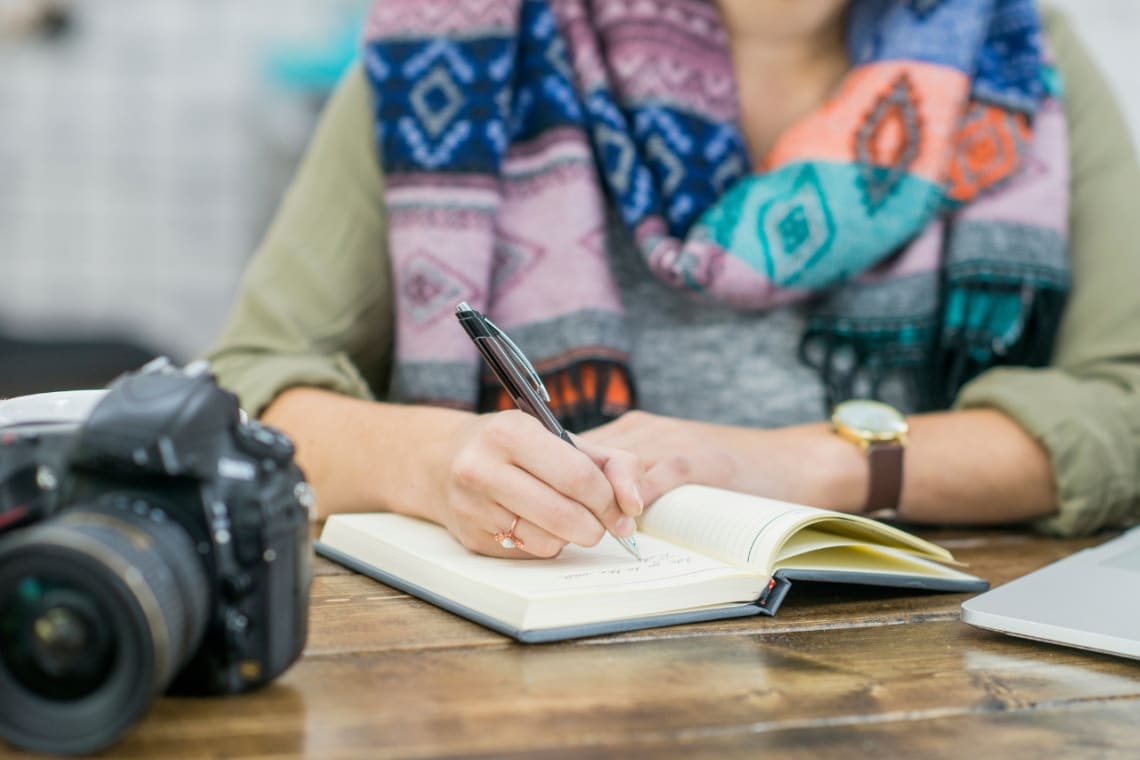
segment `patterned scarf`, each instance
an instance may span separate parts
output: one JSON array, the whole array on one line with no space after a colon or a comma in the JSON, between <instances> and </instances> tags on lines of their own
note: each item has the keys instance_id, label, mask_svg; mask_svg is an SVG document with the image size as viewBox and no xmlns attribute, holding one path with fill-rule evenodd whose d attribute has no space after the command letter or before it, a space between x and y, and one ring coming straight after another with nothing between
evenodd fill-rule
<instances>
[{"instance_id":1,"label":"patterned scarf","mask_svg":"<svg viewBox=\"0 0 1140 760\"><path fill-rule=\"evenodd\" d=\"M607 209L615 209L653 275L674 287L745 310L763 311L806 300L810 315L800 357L820 372L830 403L855 395L877 397L889 381L905 382L920 408L944 408L967 379L996 364L1046 364L1068 287L1067 241L1068 193L1067 135L1055 71L1045 62L1040 22L1032 0L854 0L848 12L848 50L853 66L829 101L784 132L755 172L738 125L739 108L727 37L714 0L378 0L367 19L364 64L375 93L376 133L383 170L397 306L395 396L403 400L485 410L510 407L453 317L454 304L465 299L510 333L546 380L556 412L572 430L594 426L637 404L628 367L628 336L606 253Z\"/></svg>"}]
</instances>

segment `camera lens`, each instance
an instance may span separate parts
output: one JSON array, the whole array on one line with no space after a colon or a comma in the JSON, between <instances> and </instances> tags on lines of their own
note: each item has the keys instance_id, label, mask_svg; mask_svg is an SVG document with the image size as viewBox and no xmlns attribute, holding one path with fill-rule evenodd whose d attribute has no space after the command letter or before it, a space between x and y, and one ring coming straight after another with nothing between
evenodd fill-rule
<instances>
[{"instance_id":1,"label":"camera lens","mask_svg":"<svg viewBox=\"0 0 1140 760\"><path fill-rule=\"evenodd\" d=\"M115 665L115 651L109 617L103 605L84 590L56 577L25 577L5 600L0 600L0 659L18 683L30 692L49 700L76 700L91 694L105 681Z\"/></svg>"},{"instance_id":2,"label":"camera lens","mask_svg":"<svg viewBox=\"0 0 1140 760\"><path fill-rule=\"evenodd\" d=\"M88 753L107 746L144 713L154 696L163 691L200 645L209 613L209 589L204 567L188 534L162 512L141 501L118 496L96 505L76 507L53 519L13 532L0 543L0 734L15 744L32 750L61 753Z\"/></svg>"}]
</instances>

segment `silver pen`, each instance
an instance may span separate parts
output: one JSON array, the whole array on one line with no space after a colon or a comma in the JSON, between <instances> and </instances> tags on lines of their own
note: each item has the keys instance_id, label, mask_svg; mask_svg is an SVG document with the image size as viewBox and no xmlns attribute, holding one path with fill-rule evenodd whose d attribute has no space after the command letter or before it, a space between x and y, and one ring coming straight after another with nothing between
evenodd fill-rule
<instances>
[{"instance_id":1,"label":"silver pen","mask_svg":"<svg viewBox=\"0 0 1140 760\"><path fill-rule=\"evenodd\" d=\"M569 434L550 410L548 405L550 398L544 384L531 363L512 340L488 318L465 302L460 302L456 308L456 316L503 387L510 395L520 410L537 418L547 429L572 446L573 442ZM635 537L622 538L614 537L635 559L642 560Z\"/></svg>"}]
</instances>

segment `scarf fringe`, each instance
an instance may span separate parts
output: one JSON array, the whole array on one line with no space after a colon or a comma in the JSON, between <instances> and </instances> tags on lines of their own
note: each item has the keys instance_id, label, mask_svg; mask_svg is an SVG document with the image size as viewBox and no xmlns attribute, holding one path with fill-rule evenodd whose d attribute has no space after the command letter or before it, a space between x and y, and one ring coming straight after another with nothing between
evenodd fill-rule
<instances>
[{"instance_id":1,"label":"scarf fringe","mask_svg":"<svg viewBox=\"0 0 1140 760\"><path fill-rule=\"evenodd\" d=\"M928 391L922 405L924 409L942 409L951 407L964 385L988 369L1001 366L1041 367L1049 364L1067 296L1067 289L1052 287L1033 289L1026 285L1020 290L1005 284L977 283L971 289L961 289L966 313L976 315L978 320L971 318L967 324L958 326L948 322L938 344L931 353L927 382L923 384ZM1012 323L1001 319L1002 313L1015 298L1020 303L1016 316ZM1002 321L1007 323L1006 329L1001 329Z\"/></svg>"},{"instance_id":2,"label":"scarf fringe","mask_svg":"<svg viewBox=\"0 0 1140 760\"><path fill-rule=\"evenodd\" d=\"M936 330L931 320L899 330L869 328L861 329L845 323L817 320L806 332L800 344L800 360L820 373L825 389L827 411L841 401L853 398L885 399L882 394L889 380L899 383L917 412L951 408L963 386L986 370L999 366L1042 367L1049 363L1067 295L1067 287L1053 285L1037 288L978 280L949 288L943 309L942 327Z\"/></svg>"}]
</instances>

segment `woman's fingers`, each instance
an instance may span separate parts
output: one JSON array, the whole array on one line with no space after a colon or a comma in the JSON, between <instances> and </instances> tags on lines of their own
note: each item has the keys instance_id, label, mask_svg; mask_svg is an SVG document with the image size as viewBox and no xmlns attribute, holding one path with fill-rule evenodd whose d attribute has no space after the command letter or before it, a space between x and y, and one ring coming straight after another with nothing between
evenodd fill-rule
<instances>
[{"instance_id":1,"label":"woman's fingers","mask_svg":"<svg viewBox=\"0 0 1140 760\"><path fill-rule=\"evenodd\" d=\"M585 546L595 545L603 537L605 529L597 516L579 502L522 468L518 466L504 469L494 483L487 484L487 494L495 503L564 541Z\"/></svg>"},{"instance_id":2,"label":"woman's fingers","mask_svg":"<svg viewBox=\"0 0 1140 760\"><path fill-rule=\"evenodd\" d=\"M607 530L622 538L631 535L636 528L628 514L639 514L640 504L636 482L640 465L633 455L587 447L590 452L577 450L546 430L536 419L515 410L488 416L471 442L452 464L452 478L464 495L452 510L466 513L458 518L467 526L477 526L494 534L486 524L492 503L501 507L556 540L588 546L596 544ZM557 553L550 538L541 537L535 552ZM467 535L465 543L476 539Z\"/></svg>"},{"instance_id":3,"label":"woman's fingers","mask_svg":"<svg viewBox=\"0 0 1140 760\"><path fill-rule=\"evenodd\" d=\"M531 522L498 505L489 505L482 529L476 531L477 535L473 537L475 545L467 545L473 550L486 555L510 558L551 558L557 556L567 543ZM509 539L510 545L504 546L504 539Z\"/></svg>"},{"instance_id":4,"label":"woman's fingers","mask_svg":"<svg viewBox=\"0 0 1140 760\"><path fill-rule=\"evenodd\" d=\"M640 513L636 479L641 465L633 455L595 447L573 448L538 425L539 436L514 450L514 462L521 469L566 498L569 505L583 506L601 527L619 537L628 537L637 530L631 516ZM558 500L552 500L549 507L560 512L565 505ZM564 515L580 526L582 516ZM590 546L602 537L594 528L595 537Z\"/></svg>"}]
</instances>

